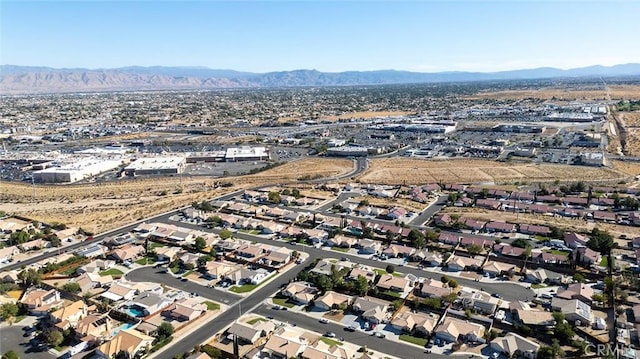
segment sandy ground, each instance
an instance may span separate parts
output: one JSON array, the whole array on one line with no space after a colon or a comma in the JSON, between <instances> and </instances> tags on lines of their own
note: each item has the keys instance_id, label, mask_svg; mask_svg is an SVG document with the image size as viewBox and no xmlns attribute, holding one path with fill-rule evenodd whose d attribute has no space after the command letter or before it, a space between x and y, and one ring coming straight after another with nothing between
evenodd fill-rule
<instances>
[{"instance_id":1,"label":"sandy ground","mask_svg":"<svg viewBox=\"0 0 640 359\"><path fill-rule=\"evenodd\" d=\"M354 168L351 160L339 159L302 159L255 175L220 179L204 177L178 177L146 178L107 183L80 185L35 185L35 197L32 185L2 182L0 186L0 210L45 222L59 222L98 233L158 214L239 189L266 183L288 183L305 176L318 176L327 177L350 171ZM216 187L216 182L232 182L232 187L222 188Z\"/></svg>"},{"instance_id":2,"label":"sandy ground","mask_svg":"<svg viewBox=\"0 0 640 359\"><path fill-rule=\"evenodd\" d=\"M429 205L416 202L406 198L379 198L368 196L363 196L361 197L356 197L352 199L354 202L358 202L364 200L368 201L370 205L379 207L388 208L399 206L414 212L420 212L426 208Z\"/></svg>"},{"instance_id":3,"label":"sandy ground","mask_svg":"<svg viewBox=\"0 0 640 359\"><path fill-rule=\"evenodd\" d=\"M602 100L607 99L607 92L602 88L595 86L582 88L550 87L537 89L525 90L513 90L489 92L480 93L469 96L468 99L490 99L519 100L525 98L533 98L547 100L554 99L558 101L585 100ZM640 86L636 85L608 85L609 95L613 99L624 99L637 98L640 91Z\"/></svg>"},{"instance_id":4,"label":"sandy ground","mask_svg":"<svg viewBox=\"0 0 640 359\"><path fill-rule=\"evenodd\" d=\"M444 182L449 183L470 183L493 182L499 183L526 182L536 181L541 182L558 180L563 181L574 181L578 179L585 181L614 180L626 178L631 174L612 169L605 168L543 164L513 164L484 160L465 159L445 160L426 160L406 158L385 158L371 160L369 169L358 179L362 182L369 183L407 184L418 184Z\"/></svg>"}]
</instances>

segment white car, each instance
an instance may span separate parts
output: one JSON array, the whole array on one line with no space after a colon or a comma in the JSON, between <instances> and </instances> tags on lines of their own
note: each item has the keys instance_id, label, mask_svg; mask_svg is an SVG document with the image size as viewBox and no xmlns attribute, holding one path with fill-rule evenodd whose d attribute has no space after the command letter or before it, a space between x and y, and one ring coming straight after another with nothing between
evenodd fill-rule
<instances>
[{"instance_id":1,"label":"white car","mask_svg":"<svg viewBox=\"0 0 640 359\"><path fill-rule=\"evenodd\" d=\"M325 318L321 318L319 321L320 323L327 324L328 322L329 321Z\"/></svg>"}]
</instances>

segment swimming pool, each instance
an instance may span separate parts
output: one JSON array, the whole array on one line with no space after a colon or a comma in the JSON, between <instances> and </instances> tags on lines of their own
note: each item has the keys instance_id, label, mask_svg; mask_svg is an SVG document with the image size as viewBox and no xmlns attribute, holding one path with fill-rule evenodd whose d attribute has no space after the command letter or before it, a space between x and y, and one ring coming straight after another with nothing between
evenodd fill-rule
<instances>
[{"instance_id":1,"label":"swimming pool","mask_svg":"<svg viewBox=\"0 0 640 359\"><path fill-rule=\"evenodd\" d=\"M127 309L127 313L132 316L135 317L142 317L145 315L144 311L134 307L128 307Z\"/></svg>"},{"instance_id":2,"label":"swimming pool","mask_svg":"<svg viewBox=\"0 0 640 359\"><path fill-rule=\"evenodd\" d=\"M125 323L125 324L120 326L116 328L112 331L112 336L114 336L116 335L122 330L130 329L134 324L129 323Z\"/></svg>"}]
</instances>

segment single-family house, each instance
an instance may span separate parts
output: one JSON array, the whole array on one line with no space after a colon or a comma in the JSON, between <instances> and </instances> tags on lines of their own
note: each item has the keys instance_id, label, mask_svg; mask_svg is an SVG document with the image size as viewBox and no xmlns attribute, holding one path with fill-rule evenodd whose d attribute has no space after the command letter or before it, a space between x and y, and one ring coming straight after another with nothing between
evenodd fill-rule
<instances>
[{"instance_id":1,"label":"single-family house","mask_svg":"<svg viewBox=\"0 0 640 359\"><path fill-rule=\"evenodd\" d=\"M454 221L452 217L447 213L441 213L443 214L439 214L434 217L434 224L437 226L448 226L454 223Z\"/></svg>"},{"instance_id":2,"label":"single-family house","mask_svg":"<svg viewBox=\"0 0 640 359\"><path fill-rule=\"evenodd\" d=\"M395 276L391 274L386 273L381 275L379 280L376 286L380 289L384 291L391 291L401 293L407 293L411 288L412 284L410 280L406 278L400 277Z\"/></svg>"},{"instance_id":3,"label":"single-family house","mask_svg":"<svg viewBox=\"0 0 640 359\"><path fill-rule=\"evenodd\" d=\"M489 315L494 314L498 307L499 300L483 292L470 292L464 291L459 294L464 307L484 314Z\"/></svg>"},{"instance_id":4,"label":"single-family house","mask_svg":"<svg viewBox=\"0 0 640 359\"><path fill-rule=\"evenodd\" d=\"M454 255L449 260L447 263L447 269L451 271L462 271L467 270L474 271L481 267L482 261L483 260L479 259Z\"/></svg>"},{"instance_id":5,"label":"single-family house","mask_svg":"<svg viewBox=\"0 0 640 359\"><path fill-rule=\"evenodd\" d=\"M75 328L79 320L88 315L88 307L83 300L78 300L53 312L50 312L49 315L50 321L55 324L56 327L64 330L73 327Z\"/></svg>"},{"instance_id":6,"label":"single-family house","mask_svg":"<svg viewBox=\"0 0 640 359\"><path fill-rule=\"evenodd\" d=\"M214 261L208 261L202 269L202 274L208 278L214 279L218 279L222 278L225 274L229 273L237 269L238 267L224 262Z\"/></svg>"},{"instance_id":7,"label":"single-family house","mask_svg":"<svg viewBox=\"0 0 640 359\"><path fill-rule=\"evenodd\" d=\"M557 293L557 297L569 300L570 299L577 299L586 303L591 303L594 292L591 286L583 283L575 283L567 286L567 288L562 288L558 289Z\"/></svg>"},{"instance_id":8,"label":"single-family house","mask_svg":"<svg viewBox=\"0 0 640 359\"><path fill-rule=\"evenodd\" d=\"M14 256L16 256L21 253L20 249L16 246L9 246L4 248L0 248L0 263L6 263L12 261Z\"/></svg>"},{"instance_id":9,"label":"single-family house","mask_svg":"<svg viewBox=\"0 0 640 359\"><path fill-rule=\"evenodd\" d=\"M476 207L481 208L493 210L500 210L502 206L502 202L499 201L494 199L477 199L475 205Z\"/></svg>"},{"instance_id":10,"label":"single-family house","mask_svg":"<svg viewBox=\"0 0 640 359\"><path fill-rule=\"evenodd\" d=\"M563 284L566 280L565 276L559 273L554 272L543 268L539 268L534 270L528 268L525 273L525 280L530 283L537 284L547 283L550 284Z\"/></svg>"},{"instance_id":11,"label":"single-family house","mask_svg":"<svg viewBox=\"0 0 640 359\"><path fill-rule=\"evenodd\" d=\"M505 274L513 273L516 269L515 265L501 262L492 261L488 261L482 268L483 272L488 275L492 277L496 277Z\"/></svg>"},{"instance_id":12,"label":"single-family house","mask_svg":"<svg viewBox=\"0 0 640 359\"><path fill-rule=\"evenodd\" d=\"M460 339L461 340L467 342L473 342L480 341L484 335L485 331L485 327L482 325L448 316L435 330L434 332L437 338L446 342L454 342Z\"/></svg>"},{"instance_id":13,"label":"single-family house","mask_svg":"<svg viewBox=\"0 0 640 359\"><path fill-rule=\"evenodd\" d=\"M250 244L244 244L246 245L242 245L238 248L236 250L235 255L249 260L254 259L260 256L264 253L264 251L261 247Z\"/></svg>"},{"instance_id":14,"label":"single-family house","mask_svg":"<svg viewBox=\"0 0 640 359\"><path fill-rule=\"evenodd\" d=\"M419 332L426 336L430 335L437 323L438 318L428 314L419 312L415 313L409 311L405 311L394 318L390 323L393 328L399 330L410 333Z\"/></svg>"},{"instance_id":15,"label":"single-family house","mask_svg":"<svg viewBox=\"0 0 640 359\"><path fill-rule=\"evenodd\" d=\"M374 254L378 253L381 249L381 243L378 241L373 240L369 239L359 239L356 246L358 247L359 251L359 253L364 254Z\"/></svg>"},{"instance_id":16,"label":"single-family house","mask_svg":"<svg viewBox=\"0 0 640 359\"><path fill-rule=\"evenodd\" d=\"M18 244L18 248L24 252L30 251L33 250L37 250L51 247L51 242L47 241L43 239L36 239L24 243Z\"/></svg>"},{"instance_id":17,"label":"single-family house","mask_svg":"<svg viewBox=\"0 0 640 359\"><path fill-rule=\"evenodd\" d=\"M331 275L332 273L332 269L336 269L334 270L339 271L344 268L342 264L338 263L333 263L327 260L323 259L321 259L311 271L315 273L327 275Z\"/></svg>"},{"instance_id":18,"label":"single-family house","mask_svg":"<svg viewBox=\"0 0 640 359\"><path fill-rule=\"evenodd\" d=\"M319 229L303 229L304 233L308 236L308 240L312 242L311 243L315 244L324 243L326 242L328 238L328 234L326 231Z\"/></svg>"},{"instance_id":19,"label":"single-family house","mask_svg":"<svg viewBox=\"0 0 640 359\"><path fill-rule=\"evenodd\" d=\"M397 258L395 257L404 258L408 258L415 253L416 249L414 247L410 247L396 244L391 244L383 250L383 254L390 258Z\"/></svg>"},{"instance_id":20,"label":"single-family house","mask_svg":"<svg viewBox=\"0 0 640 359\"><path fill-rule=\"evenodd\" d=\"M516 352L520 354L520 357L528 359L535 359L540 348L540 345L533 341L512 332L508 332L505 336L496 338L490 342L491 349L508 357L511 358Z\"/></svg>"},{"instance_id":21,"label":"single-family house","mask_svg":"<svg viewBox=\"0 0 640 359\"><path fill-rule=\"evenodd\" d=\"M463 218L459 220L466 228L475 231L479 231L483 229L487 222L478 220L471 218Z\"/></svg>"},{"instance_id":22,"label":"single-family house","mask_svg":"<svg viewBox=\"0 0 640 359\"><path fill-rule=\"evenodd\" d=\"M565 314L565 319L574 325L579 326L589 326L593 323L594 319L593 313L590 305L577 299L571 299L569 300L558 297L554 297L551 302L551 306L554 311L559 311Z\"/></svg>"},{"instance_id":23,"label":"single-family house","mask_svg":"<svg viewBox=\"0 0 640 359\"><path fill-rule=\"evenodd\" d=\"M355 312L360 313L362 318L367 321L378 324L386 321L388 316L387 312L389 307L389 303L385 301L376 298L368 297L357 297L353 303L352 307Z\"/></svg>"},{"instance_id":24,"label":"single-family house","mask_svg":"<svg viewBox=\"0 0 640 359\"><path fill-rule=\"evenodd\" d=\"M195 300L191 298L183 298L176 301L168 308L169 314L171 317L179 321L190 321L195 319L204 313L207 309L206 305Z\"/></svg>"},{"instance_id":25,"label":"single-family house","mask_svg":"<svg viewBox=\"0 0 640 359\"><path fill-rule=\"evenodd\" d=\"M352 269L347 277L347 279L353 280L357 280L360 276L364 277L367 281L367 282L371 283L375 280L376 274L376 272L372 269L367 267L361 266L357 266Z\"/></svg>"},{"instance_id":26,"label":"single-family house","mask_svg":"<svg viewBox=\"0 0 640 359\"><path fill-rule=\"evenodd\" d=\"M142 316L147 316L157 312L165 308L170 304L171 304L171 300L161 295L155 293L147 292L142 292L134 297L124 305L128 308L136 308L142 312Z\"/></svg>"},{"instance_id":27,"label":"single-family house","mask_svg":"<svg viewBox=\"0 0 640 359\"><path fill-rule=\"evenodd\" d=\"M88 314L88 315L80 319L75 327L76 337L82 341L92 343L98 343L109 338L112 334L114 327L114 321L107 315L102 315Z\"/></svg>"},{"instance_id":28,"label":"single-family house","mask_svg":"<svg viewBox=\"0 0 640 359\"><path fill-rule=\"evenodd\" d=\"M508 233L515 232L516 230L516 225L511 223L504 222L498 221L492 221L488 223L487 223L484 228L486 232L491 233L497 232L504 233Z\"/></svg>"},{"instance_id":29,"label":"single-family house","mask_svg":"<svg viewBox=\"0 0 640 359\"><path fill-rule=\"evenodd\" d=\"M574 249L574 258L576 263L587 266L595 265L600 263L601 255L597 252L587 247L579 247Z\"/></svg>"},{"instance_id":30,"label":"single-family house","mask_svg":"<svg viewBox=\"0 0 640 359\"><path fill-rule=\"evenodd\" d=\"M166 261L171 262L177 259L178 254L181 250L181 248L180 247L168 246L164 246L162 247L158 247L153 250L156 254L158 261Z\"/></svg>"},{"instance_id":31,"label":"single-family house","mask_svg":"<svg viewBox=\"0 0 640 359\"><path fill-rule=\"evenodd\" d=\"M317 298L314 302L315 306L321 309L326 311L342 307L346 307L350 304L353 299L351 296L336 292L332 291L326 291L325 294Z\"/></svg>"},{"instance_id":32,"label":"single-family house","mask_svg":"<svg viewBox=\"0 0 640 359\"><path fill-rule=\"evenodd\" d=\"M428 278L423 281L420 287L419 295L423 297L435 297L440 298L447 295L451 293L451 289L446 285L439 280Z\"/></svg>"},{"instance_id":33,"label":"single-family house","mask_svg":"<svg viewBox=\"0 0 640 359\"><path fill-rule=\"evenodd\" d=\"M306 342L299 341L293 340L288 336L281 336L279 332L275 334L273 334L265 344L262 350L272 358L281 359L285 359L293 357L298 357L299 354L303 352L306 347Z\"/></svg>"},{"instance_id":34,"label":"single-family house","mask_svg":"<svg viewBox=\"0 0 640 359\"><path fill-rule=\"evenodd\" d=\"M564 240L567 246L570 248L574 249L581 246L586 246L587 242L590 241L588 237L577 233L571 232L564 234Z\"/></svg>"},{"instance_id":35,"label":"single-family house","mask_svg":"<svg viewBox=\"0 0 640 359\"><path fill-rule=\"evenodd\" d=\"M460 236L456 234L449 232L443 232L445 231L441 232L440 233L438 237L438 241L444 244L456 246L458 244L460 240Z\"/></svg>"},{"instance_id":36,"label":"single-family house","mask_svg":"<svg viewBox=\"0 0 640 359\"><path fill-rule=\"evenodd\" d=\"M551 230L549 227L541 225L527 224L520 224L519 227L519 232L524 234L535 235L544 236L548 236L551 234Z\"/></svg>"},{"instance_id":37,"label":"single-family house","mask_svg":"<svg viewBox=\"0 0 640 359\"><path fill-rule=\"evenodd\" d=\"M95 353L99 358L110 359L114 357L119 353L123 351L128 353L132 357L136 357L146 349L150 348L155 338L144 334L132 328L130 329L120 330L115 337L99 346Z\"/></svg>"},{"instance_id":38,"label":"single-family house","mask_svg":"<svg viewBox=\"0 0 640 359\"><path fill-rule=\"evenodd\" d=\"M136 290L130 286L125 284L121 282L116 282L111 285L108 290L100 294L100 296L109 300L113 302L117 302L121 300L129 300L133 298L136 292Z\"/></svg>"},{"instance_id":39,"label":"single-family house","mask_svg":"<svg viewBox=\"0 0 640 359\"><path fill-rule=\"evenodd\" d=\"M358 239L353 237L350 237L342 235L336 235L332 238L328 238L326 242L327 246L333 246L337 247L348 248L354 246L357 242L358 244Z\"/></svg>"},{"instance_id":40,"label":"single-family house","mask_svg":"<svg viewBox=\"0 0 640 359\"><path fill-rule=\"evenodd\" d=\"M63 304L59 293L56 289L47 290L36 288L25 292L20 300L20 302L28 308L29 312L35 315L46 315L51 309L55 309Z\"/></svg>"},{"instance_id":41,"label":"single-family house","mask_svg":"<svg viewBox=\"0 0 640 359\"><path fill-rule=\"evenodd\" d=\"M124 262L126 261L131 262L133 261L145 252L144 247L139 245L128 244L114 250L111 255L113 258L119 262Z\"/></svg>"},{"instance_id":42,"label":"single-family house","mask_svg":"<svg viewBox=\"0 0 640 359\"><path fill-rule=\"evenodd\" d=\"M292 252L288 251L280 250L274 250L269 252L266 256L262 258L263 263L269 266L274 268L278 268L288 263L292 258Z\"/></svg>"},{"instance_id":43,"label":"single-family house","mask_svg":"<svg viewBox=\"0 0 640 359\"><path fill-rule=\"evenodd\" d=\"M283 289L281 293L285 296L289 298L293 301L302 304L307 304L315 298L319 291L318 289L308 282L303 282L299 281L290 283Z\"/></svg>"}]
</instances>

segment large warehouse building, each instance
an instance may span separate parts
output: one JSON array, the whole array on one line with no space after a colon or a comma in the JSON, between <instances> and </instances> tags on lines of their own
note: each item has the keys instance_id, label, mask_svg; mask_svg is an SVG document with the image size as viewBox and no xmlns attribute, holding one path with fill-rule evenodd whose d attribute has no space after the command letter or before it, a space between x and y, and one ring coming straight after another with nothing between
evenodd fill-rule
<instances>
[{"instance_id":1,"label":"large warehouse building","mask_svg":"<svg viewBox=\"0 0 640 359\"><path fill-rule=\"evenodd\" d=\"M255 147L244 146L237 148L226 148L225 160L228 162L246 161L269 160L269 150L265 147Z\"/></svg>"},{"instance_id":2,"label":"large warehouse building","mask_svg":"<svg viewBox=\"0 0 640 359\"><path fill-rule=\"evenodd\" d=\"M121 160L108 160L86 159L70 164L63 165L58 167L52 167L33 172L33 178L35 182L48 183L71 183L92 177L104 172L115 169L121 164Z\"/></svg>"},{"instance_id":3,"label":"large warehouse building","mask_svg":"<svg viewBox=\"0 0 640 359\"><path fill-rule=\"evenodd\" d=\"M124 171L127 176L170 174L178 174L184 171L186 164L186 157L152 157L148 158L140 158L126 166Z\"/></svg>"}]
</instances>

